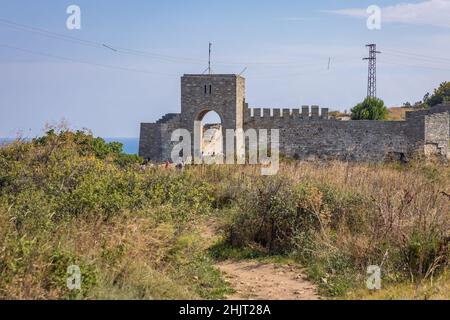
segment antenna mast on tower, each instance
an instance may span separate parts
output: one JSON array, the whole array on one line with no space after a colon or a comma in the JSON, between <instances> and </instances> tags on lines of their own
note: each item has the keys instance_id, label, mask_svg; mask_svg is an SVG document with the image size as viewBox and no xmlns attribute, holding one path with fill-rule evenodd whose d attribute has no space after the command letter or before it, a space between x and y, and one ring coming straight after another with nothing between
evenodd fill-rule
<instances>
[{"instance_id":1,"label":"antenna mast on tower","mask_svg":"<svg viewBox=\"0 0 450 320\"><path fill-rule=\"evenodd\" d=\"M365 46L369 48L369 57L367 58L363 58L363 60L368 60L368 78L367 97L374 98L376 98L376 62L377 54L381 53L382 52L376 50L376 44L369 44Z\"/></svg>"},{"instance_id":2,"label":"antenna mast on tower","mask_svg":"<svg viewBox=\"0 0 450 320\"><path fill-rule=\"evenodd\" d=\"M209 53L208 68L208 74L211 74L212 73L211 68L211 56L212 44L213 43L209 42Z\"/></svg>"},{"instance_id":3,"label":"antenna mast on tower","mask_svg":"<svg viewBox=\"0 0 450 320\"><path fill-rule=\"evenodd\" d=\"M206 72L210 75L212 74L211 63L212 44L213 43L209 42L209 48L208 63L208 67L204 70L202 74L205 74Z\"/></svg>"}]
</instances>

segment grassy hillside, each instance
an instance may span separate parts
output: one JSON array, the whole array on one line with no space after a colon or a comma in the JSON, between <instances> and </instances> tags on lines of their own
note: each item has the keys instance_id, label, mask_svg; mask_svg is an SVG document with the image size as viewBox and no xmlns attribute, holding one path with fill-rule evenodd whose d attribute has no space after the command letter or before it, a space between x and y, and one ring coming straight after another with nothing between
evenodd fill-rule
<instances>
[{"instance_id":1,"label":"grassy hillside","mask_svg":"<svg viewBox=\"0 0 450 320\"><path fill-rule=\"evenodd\" d=\"M364 287L367 265L382 264L383 286L387 288L417 288L434 278L446 284L449 256L450 200L443 192L450 193L450 168L437 164L411 164L405 168L395 165L358 165L335 162L326 164L295 162L283 162L279 175L272 177L261 177L259 168L251 166L197 166L181 171L141 166L141 158L122 154L120 144L108 144L83 132L51 132L44 137L30 142L18 142L0 149L0 298L63 299L202 299L222 298L231 290L213 264L216 259L230 258L288 259L306 267L311 279L319 284L323 296L355 298L368 296ZM68 265L80 265L83 279L81 290L69 291L66 286ZM206 240L203 226L212 219L222 226L222 239L212 247ZM443 297L441 291L434 297Z\"/></svg>"},{"instance_id":2,"label":"grassy hillside","mask_svg":"<svg viewBox=\"0 0 450 320\"><path fill-rule=\"evenodd\" d=\"M413 108L393 107L388 109L389 113L388 112L387 120L394 121L406 120L406 112L410 112L415 110Z\"/></svg>"}]
</instances>

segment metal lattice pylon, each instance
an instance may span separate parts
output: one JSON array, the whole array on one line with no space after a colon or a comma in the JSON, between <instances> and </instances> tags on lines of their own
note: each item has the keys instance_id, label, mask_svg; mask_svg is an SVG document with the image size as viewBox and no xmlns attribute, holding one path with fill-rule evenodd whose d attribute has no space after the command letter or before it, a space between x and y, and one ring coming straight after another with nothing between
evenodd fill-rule
<instances>
[{"instance_id":1,"label":"metal lattice pylon","mask_svg":"<svg viewBox=\"0 0 450 320\"><path fill-rule=\"evenodd\" d=\"M376 50L376 44L369 44L365 46L369 48L369 57L367 58L362 59L364 60L368 60L368 80L367 93L367 97L374 98L376 97L377 90L376 87L376 55L382 52Z\"/></svg>"}]
</instances>

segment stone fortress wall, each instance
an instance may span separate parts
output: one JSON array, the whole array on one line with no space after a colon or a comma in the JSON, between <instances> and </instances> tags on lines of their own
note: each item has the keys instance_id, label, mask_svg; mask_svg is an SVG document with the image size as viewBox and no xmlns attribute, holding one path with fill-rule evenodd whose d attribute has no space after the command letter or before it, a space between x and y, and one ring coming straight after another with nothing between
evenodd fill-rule
<instances>
[{"instance_id":1,"label":"stone fortress wall","mask_svg":"<svg viewBox=\"0 0 450 320\"><path fill-rule=\"evenodd\" d=\"M139 154L146 159L154 161L164 161L169 159L173 144L170 140L173 131L180 128L188 129L193 136L195 130L194 121L200 121L207 112L214 111L220 115L222 122L223 138L227 129L280 129L280 154L298 159L313 160L317 159L332 160L378 162L392 160L403 160L418 154L428 156L435 155L448 159L450 155L449 143L450 139L450 105L441 105L428 110L423 110L407 113L406 121L341 121L328 118L328 108L304 106L300 109L270 109L250 108L245 100L245 79L236 75L183 75L181 83L181 114L168 114L156 123L141 123L140 149Z\"/></svg>"}]
</instances>

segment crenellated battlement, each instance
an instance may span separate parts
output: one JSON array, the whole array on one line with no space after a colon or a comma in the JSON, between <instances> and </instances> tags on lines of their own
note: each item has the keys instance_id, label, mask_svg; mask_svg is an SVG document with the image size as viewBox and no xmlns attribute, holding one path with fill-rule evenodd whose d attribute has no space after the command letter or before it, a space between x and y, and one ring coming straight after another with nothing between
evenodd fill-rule
<instances>
[{"instance_id":1,"label":"crenellated battlement","mask_svg":"<svg viewBox=\"0 0 450 320\"><path fill-rule=\"evenodd\" d=\"M294 120L329 120L329 108L321 108L315 105L312 106L302 106L300 110L300 108L292 108L294 109L286 108L250 108L246 107L244 110L244 117L246 122L253 121L267 121Z\"/></svg>"}]
</instances>

